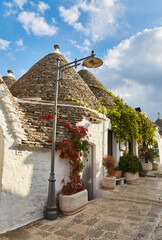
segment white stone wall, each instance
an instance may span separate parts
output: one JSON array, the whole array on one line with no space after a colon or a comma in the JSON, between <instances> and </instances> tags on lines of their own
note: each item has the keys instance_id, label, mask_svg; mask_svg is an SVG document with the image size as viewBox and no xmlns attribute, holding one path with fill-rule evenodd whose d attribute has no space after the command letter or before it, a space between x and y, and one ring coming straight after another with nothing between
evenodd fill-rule
<instances>
[{"instance_id":1,"label":"white stone wall","mask_svg":"<svg viewBox=\"0 0 162 240\"><path fill-rule=\"evenodd\" d=\"M42 217L43 217L43 211L46 203L48 192L48 180L50 172L51 151L47 149L42 149L20 148L15 147L15 141L17 137L14 129L13 133L13 120L8 115L8 109L6 109L4 103L0 100L0 127L2 128L1 135L1 141L3 137L4 145L4 154L1 152L3 160L3 166L1 170L2 176L1 182L2 186L0 198L0 233L2 233L19 227ZM99 188L103 175L102 157L107 153L107 133L110 126L110 121L107 119L99 124L90 124L85 118L81 124L88 127L89 135L89 141L93 144L95 149L94 154L95 167L94 168L94 194L96 193L95 190ZM60 180L64 179L67 180L70 171L68 160L64 159L59 159L59 153L56 153L56 160L55 168L56 178L56 193L60 192L63 185Z\"/></svg>"},{"instance_id":2,"label":"white stone wall","mask_svg":"<svg viewBox=\"0 0 162 240\"><path fill-rule=\"evenodd\" d=\"M3 159L3 165L0 169L2 176L0 179L1 183L0 206L0 233L2 233L19 227L42 217L43 215L43 211L47 198L48 184L48 180L50 172L50 166L51 154L50 150L44 149L17 149L15 146L15 141L17 137L13 132L13 124L11 118L10 120L7 113L4 105L0 100L0 128L2 128L1 134L0 138L3 138L4 144L3 150L0 154L1 154L0 158ZM67 160L59 159L57 152L56 157L55 171L56 173L56 192L60 192L62 187L61 180L68 177L69 173L69 165Z\"/></svg>"},{"instance_id":3,"label":"white stone wall","mask_svg":"<svg viewBox=\"0 0 162 240\"><path fill-rule=\"evenodd\" d=\"M160 164L162 164L162 137L157 131L156 135L156 139L158 143L159 152L160 158Z\"/></svg>"}]
</instances>

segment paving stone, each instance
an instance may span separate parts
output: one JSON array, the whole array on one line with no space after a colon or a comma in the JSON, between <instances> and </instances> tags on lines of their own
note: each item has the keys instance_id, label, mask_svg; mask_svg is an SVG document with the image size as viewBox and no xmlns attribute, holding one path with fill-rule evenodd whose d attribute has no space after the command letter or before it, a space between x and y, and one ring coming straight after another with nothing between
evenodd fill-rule
<instances>
[{"instance_id":1,"label":"paving stone","mask_svg":"<svg viewBox=\"0 0 162 240\"><path fill-rule=\"evenodd\" d=\"M132 240L131 237L117 234L115 233L109 232L105 232L107 233L104 233L100 239L105 240Z\"/></svg>"},{"instance_id":2,"label":"paving stone","mask_svg":"<svg viewBox=\"0 0 162 240\"><path fill-rule=\"evenodd\" d=\"M74 218L71 222L71 224L78 224L83 222L83 220L78 218Z\"/></svg>"},{"instance_id":3,"label":"paving stone","mask_svg":"<svg viewBox=\"0 0 162 240\"><path fill-rule=\"evenodd\" d=\"M78 224L74 224L76 225L71 225L71 227L69 229L70 231L78 233L86 233L89 228L89 226Z\"/></svg>"},{"instance_id":4,"label":"paving stone","mask_svg":"<svg viewBox=\"0 0 162 240\"><path fill-rule=\"evenodd\" d=\"M111 222L111 220L106 221L102 220L103 221L99 221L95 226L96 229L99 229L107 231L112 231L112 232L118 229L120 229L118 228L122 225L119 223L115 222Z\"/></svg>"},{"instance_id":5,"label":"paving stone","mask_svg":"<svg viewBox=\"0 0 162 240\"><path fill-rule=\"evenodd\" d=\"M154 232L154 231L156 227L155 225L147 223L142 223L144 224L140 225L139 230L140 231L147 233L150 232Z\"/></svg>"},{"instance_id":6,"label":"paving stone","mask_svg":"<svg viewBox=\"0 0 162 240\"><path fill-rule=\"evenodd\" d=\"M133 222L139 222L143 221L143 218L139 216L129 215L127 215L126 218L127 219Z\"/></svg>"},{"instance_id":7,"label":"paving stone","mask_svg":"<svg viewBox=\"0 0 162 240\"><path fill-rule=\"evenodd\" d=\"M99 221L97 218L92 218L88 220L83 223L85 225L92 226Z\"/></svg>"},{"instance_id":8,"label":"paving stone","mask_svg":"<svg viewBox=\"0 0 162 240\"><path fill-rule=\"evenodd\" d=\"M139 227L134 225L135 224L123 224L118 231L119 233L120 234L126 236L136 237L139 231Z\"/></svg>"},{"instance_id":9,"label":"paving stone","mask_svg":"<svg viewBox=\"0 0 162 240\"><path fill-rule=\"evenodd\" d=\"M74 232L72 232L68 230L64 229L61 229L57 231L56 230L55 235L59 235L67 238L72 236L76 233Z\"/></svg>"},{"instance_id":10,"label":"paving stone","mask_svg":"<svg viewBox=\"0 0 162 240\"><path fill-rule=\"evenodd\" d=\"M99 238L103 233L103 231L101 230L92 229L88 231L87 230L87 234L92 237Z\"/></svg>"},{"instance_id":11,"label":"paving stone","mask_svg":"<svg viewBox=\"0 0 162 240\"><path fill-rule=\"evenodd\" d=\"M47 237L51 234L46 231L40 231L36 234L39 236L39 235L44 238L45 237Z\"/></svg>"},{"instance_id":12,"label":"paving stone","mask_svg":"<svg viewBox=\"0 0 162 240\"><path fill-rule=\"evenodd\" d=\"M76 240L85 240L85 238L86 238L84 234L80 233L82 234L77 234L71 239Z\"/></svg>"},{"instance_id":13,"label":"paving stone","mask_svg":"<svg viewBox=\"0 0 162 240\"><path fill-rule=\"evenodd\" d=\"M162 226L158 226L155 231L155 235L160 236L162 236Z\"/></svg>"},{"instance_id":14,"label":"paving stone","mask_svg":"<svg viewBox=\"0 0 162 240\"><path fill-rule=\"evenodd\" d=\"M23 240L21 239L25 240L30 239L31 235L31 234L22 228L23 229L19 228L21 229L15 229L17 230L10 231L4 234L0 235L0 239L1 240L1 238L5 238L4 237L8 239L6 240Z\"/></svg>"},{"instance_id":15,"label":"paving stone","mask_svg":"<svg viewBox=\"0 0 162 240\"><path fill-rule=\"evenodd\" d=\"M141 232L137 234L137 236L132 240L147 240L151 239L151 235L145 232Z\"/></svg>"}]
</instances>

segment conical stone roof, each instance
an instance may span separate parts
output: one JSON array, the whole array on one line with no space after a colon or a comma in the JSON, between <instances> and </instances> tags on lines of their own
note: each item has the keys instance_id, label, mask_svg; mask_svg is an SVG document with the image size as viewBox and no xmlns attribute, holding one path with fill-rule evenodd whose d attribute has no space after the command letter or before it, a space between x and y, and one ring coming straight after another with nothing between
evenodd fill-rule
<instances>
[{"instance_id":1,"label":"conical stone roof","mask_svg":"<svg viewBox=\"0 0 162 240\"><path fill-rule=\"evenodd\" d=\"M57 58L61 59L60 60L60 66L64 65L68 63L66 59L65 59L63 55L55 51L55 52L49 54L44 57L29 69L27 73L22 76L11 88L10 90L13 95L18 98L40 98L46 101L54 101L55 90L56 74L56 70ZM98 100L92 92L87 85L79 75L73 68L69 68L64 74L64 79L59 87L59 91L58 102L63 103L71 101L71 103L74 103L74 99L78 101L79 106L79 101L81 101L88 104L88 106L96 110L98 107L102 107Z\"/></svg>"},{"instance_id":2,"label":"conical stone roof","mask_svg":"<svg viewBox=\"0 0 162 240\"><path fill-rule=\"evenodd\" d=\"M8 70L8 74L7 75L2 77L5 83L8 87L10 89L12 85L16 82L16 78L14 77L12 73L14 72L12 70Z\"/></svg>"},{"instance_id":3,"label":"conical stone roof","mask_svg":"<svg viewBox=\"0 0 162 240\"><path fill-rule=\"evenodd\" d=\"M115 102L115 98L111 95L101 82L89 71L87 69L83 69L78 72L78 73L89 87L94 94L97 98L97 99L101 99L100 100L104 106L110 109L111 107L112 109L112 102Z\"/></svg>"}]
</instances>

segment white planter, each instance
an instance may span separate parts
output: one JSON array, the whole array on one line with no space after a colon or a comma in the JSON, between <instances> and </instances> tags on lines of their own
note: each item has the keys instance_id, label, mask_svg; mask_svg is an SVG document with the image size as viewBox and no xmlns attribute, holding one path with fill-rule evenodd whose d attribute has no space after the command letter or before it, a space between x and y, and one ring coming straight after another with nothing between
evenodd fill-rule
<instances>
[{"instance_id":1,"label":"white planter","mask_svg":"<svg viewBox=\"0 0 162 240\"><path fill-rule=\"evenodd\" d=\"M88 203L88 192L86 189L82 191L72 195L64 195L60 194L59 197L59 207L61 211L64 215L72 215L84 209L85 207Z\"/></svg>"},{"instance_id":2,"label":"white planter","mask_svg":"<svg viewBox=\"0 0 162 240\"><path fill-rule=\"evenodd\" d=\"M129 183L133 182L139 179L139 172L136 172L135 174L128 172L127 172L123 175L125 175L125 181Z\"/></svg>"},{"instance_id":3,"label":"white planter","mask_svg":"<svg viewBox=\"0 0 162 240\"><path fill-rule=\"evenodd\" d=\"M116 177L110 176L111 177L107 176L109 177L104 176L103 179L103 187L106 189L110 189L111 190L115 188L116 186Z\"/></svg>"},{"instance_id":4,"label":"white planter","mask_svg":"<svg viewBox=\"0 0 162 240\"><path fill-rule=\"evenodd\" d=\"M158 170L158 163L154 163L152 164L153 166L153 170Z\"/></svg>"},{"instance_id":5,"label":"white planter","mask_svg":"<svg viewBox=\"0 0 162 240\"><path fill-rule=\"evenodd\" d=\"M142 163L143 169L143 171L152 171L153 166L152 163Z\"/></svg>"}]
</instances>

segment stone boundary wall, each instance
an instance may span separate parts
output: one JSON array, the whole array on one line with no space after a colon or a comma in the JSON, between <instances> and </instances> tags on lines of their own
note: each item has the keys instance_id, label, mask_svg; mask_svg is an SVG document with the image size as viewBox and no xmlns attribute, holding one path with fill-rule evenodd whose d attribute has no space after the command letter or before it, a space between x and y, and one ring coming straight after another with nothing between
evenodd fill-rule
<instances>
[{"instance_id":1,"label":"stone boundary wall","mask_svg":"<svg viewBox=\"0 0 162 240\"><path fill-rule=\"evenodd\" d=\"M25 130L27 136L27 140L22 141L22 145L31 147L35 147L42 148L42 147L51 148L51 143L48 143L48 140L52 138L53 121L50 121L46 119L41 119L40 116L49 113L53 113L53 103L37 102L31 102L28 100L27 102L23 101L19 101L21 111L25 114L22 123L23 127ZM74 128L77 123L82 121L83 117L86 117L88 121L92 124L93 123L99 123L105 121L103 115L99 114L95 111L84 107L66 104L58 104L58 118L64 121L67 120ZM57 123L57 132L56 134L57 138L57 142L61 142L63 140L69 140L69 134L68 130L64 127L61 121Z\"/></svg>"}]
</instances>

